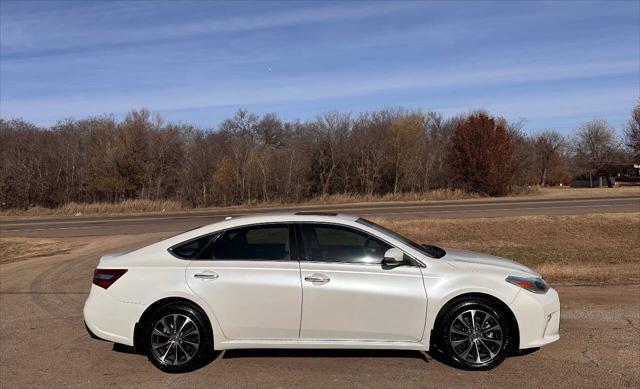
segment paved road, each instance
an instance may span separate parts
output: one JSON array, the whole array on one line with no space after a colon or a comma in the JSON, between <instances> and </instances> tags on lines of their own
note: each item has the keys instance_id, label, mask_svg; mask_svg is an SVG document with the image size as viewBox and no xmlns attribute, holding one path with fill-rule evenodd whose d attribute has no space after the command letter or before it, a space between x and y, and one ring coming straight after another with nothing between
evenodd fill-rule
<instances>
[{"instance_id":1,"label":"paved road","mask_svg":"<svg viewBox=\"0 0 640 389\"><path fill-rule=\"evenodd\" d=\"M577 214L605 212L640 212L640 197L615 197L609 198L537 200L491 200L420 203L407 202L355 205L339 205L312 207L304 207L304 210L315 210L331 211L354 214L362 217L381 216L395 218L413 218L417 217L442 218L495 217L501 216ZM0 234L6 236L61 237L86 236L101 236L121 234L137 234L147 232L178 232L220 220L226 216L297 209L296 208L283 208L235 210L217 210L183 213L112 216L96 216L29 218L1 218L0 223Z\"/></svg>"},{"instance_id":2,"label":"paved road","mask_svg":"<svg viewBox=\"0 0 640 389\"><path fill-rule=\"evenodd\" d=\"M82 307L89 289L92 272L100 255L107 251L142 245L157 239L159 233L131 236L82 238L87 245L73 253L0 265L0 388L40 387L45 388L68 387L87 388L118 387L165 388L169 387L218 388L411 388L640 388L640 285L625 285L596 287L558 286L562 304L561 340L534 353L508 359L498 368L488 372L469 372L454 369L420 352L397 351L239 350L226 352L201 369L188 374L170 375L157 370L145 357L109 343L90 339L83 328Z\"/></svg>"}]
</instances>

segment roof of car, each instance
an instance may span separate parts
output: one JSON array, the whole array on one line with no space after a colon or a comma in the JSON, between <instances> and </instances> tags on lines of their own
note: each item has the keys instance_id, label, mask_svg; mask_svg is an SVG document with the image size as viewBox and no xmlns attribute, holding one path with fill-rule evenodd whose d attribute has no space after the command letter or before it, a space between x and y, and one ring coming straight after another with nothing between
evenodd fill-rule
<instances>
[{"instance_id":1,"label":"roof of car","mask_svg":"<svg viewBox=\"0 0 640 389\"><path fill-rule=\"evenodd\" d=\"M314 211L278 211L276 212L263 212L245 215L231 215L224 218L224 220L238 220L247 221L247 219L255 219L260 222L271 221L283 221L289 219L292 221L302 221L306 220L315 221L320 221L330 219L338 219L344 221L354 221L358 219L357 216L332 212ZM249 221L254 223L254 220Z\"/></svg>"},{"instance_id":2,"label":"roof of car","mask_svg":"<svg viewBox=\"0 0 640 389\"><path fill-rule=\"evenodd\" d=\"M336 213L305 211L293 211L283 212L265 212L246 215L231 215L226 217L222 220L190 230L184 232L167 239L163 242L170 244L175 244L185 240L197 237L201 235L213 232L247 225L267 223L275 223L306 222L304 221L344 224L349 224L354 222L359 218L356 216Z\"/></svg>"}]
</instances>

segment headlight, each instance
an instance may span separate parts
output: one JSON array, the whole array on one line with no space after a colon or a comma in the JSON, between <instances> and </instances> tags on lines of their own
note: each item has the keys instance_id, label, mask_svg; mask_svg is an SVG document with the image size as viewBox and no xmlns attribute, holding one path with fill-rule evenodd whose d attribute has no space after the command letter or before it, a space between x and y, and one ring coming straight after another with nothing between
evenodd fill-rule
<instances>
[{"instance_id":1,"label":"headlight","mask_svg":"<svg viewBox=\"0 0 640 389\"><path fill-rule=\"evenodd\" d=\"M541 278L533 277L528 278L526 277L522 277L510 276L506 278L506 281L529 291L534 293L543 294L547 292L549 288L545 281Z\"/></svg>"}]
</instances>

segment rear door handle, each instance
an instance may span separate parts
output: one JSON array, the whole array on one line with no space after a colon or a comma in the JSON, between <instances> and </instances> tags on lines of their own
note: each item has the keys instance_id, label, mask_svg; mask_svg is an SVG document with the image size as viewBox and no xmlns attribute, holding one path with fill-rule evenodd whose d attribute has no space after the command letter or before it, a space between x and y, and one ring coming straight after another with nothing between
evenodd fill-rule
<instances>
[{"instance_id":1,"label":"rear door handle","mask_svg":"<svg viewBox=\"0 0 640 389\"><path fill-rule=\"evenodd\" d=\"M317 283L326 283L330 281L330 279L328 276L321 274L312 274L314 275L304 277L306 278L303 279L308 282Z\"/></svg>"},{"instance_id":2,"label":"rear door handle","mask_svg":"<svg viewBox=\"0 0 640 389\"><path fill-rule=\"evenodd\" d=\"M194 278L201 279L216 279L220 276L216 273L212 272L205 272L203 273L198 273L194 274Z\"/></svg>"}]
</instances>

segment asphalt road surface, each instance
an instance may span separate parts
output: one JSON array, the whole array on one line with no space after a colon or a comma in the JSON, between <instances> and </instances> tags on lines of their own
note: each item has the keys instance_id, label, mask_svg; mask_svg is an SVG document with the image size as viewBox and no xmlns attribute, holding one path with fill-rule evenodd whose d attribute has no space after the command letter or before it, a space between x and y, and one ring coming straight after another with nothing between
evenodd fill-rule
<instances>
[{"instance_id":1,"label":"asphalt road surface","mask_svg":"<svg viewBox=\"0 0 640 389\"><path fill-rule=\"evenodd\" d=\"M456 218L534 215L564 215L606 212L640 212L640 197L615 197L609 198L534 200L495 200L461 201L426 203L414 203L408 202L350 205L338 205L311 207L234 210L214 210L183 213L129 215L115 216L80 216L29 218L1 218L0 223L0 235L7 236L55 237L94 236L156 232L178 232L220 220L224 217L245 214L290 210L318 210L353 214L364 217L380 216L394 218L413 218L417 217L436 218Z\"/></svg>"},{"instance_id":2,"label":"asphalt road surface","mask_svg":"<svg viewBox=\"0 0 640 389\"><path fill-rule=\"evenodd\" d=\"M99 388L120 386L152 388L176 387L261 388L483 388L598 388L640 387L640 285L624 285L596 287L576 286L556 286L561 296L562 309L560 341L527 355L508 358L499 368L486 372L471 372L454 369L423 353L414 351L282 350L236 350L220 354L206 366L194 372L178 375L169 375L158 370L143 356L107 342L90 339L83 326L82 307L88 292L92 273L98 258L104 252L143 245L158 239L159 233L132 236L98 237L82 238L86 244L74 253L3 264L0 268L0 388L55 387Z\"/></svg>"}]
</instances>

